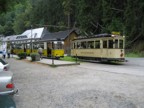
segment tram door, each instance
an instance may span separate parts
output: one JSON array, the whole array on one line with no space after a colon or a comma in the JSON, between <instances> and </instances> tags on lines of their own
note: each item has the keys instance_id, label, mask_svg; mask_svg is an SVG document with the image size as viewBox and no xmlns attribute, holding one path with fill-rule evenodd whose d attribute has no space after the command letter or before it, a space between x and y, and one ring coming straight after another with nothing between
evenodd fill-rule
<instances>
[{"instance_id":1,"label":"tram door","mask_svg":"<svg viewBox=\"0 0 144 108\"><path fill-rule=\"evenodd\" d=\"M103 40L102 43L101 58L107 58L108 56L108 41L107 40Z\"/></svg>"},{"instance_id":2,"label":"tram door","mask_svg":"<svg viewBox=\"0 0 144 108\"><path fill-rule=\"evenodd\" d=\"M47 57L51 57L52 51L52 43L48 42L47 45Z\"/></svg>"},{"instance_id":3,"label":"tram door","mask_svg":"<svg viewBox=\"0 0 144 108\"><path fill-rule=\"evenodd\" d=\"M113 56L114 49L113 51L114 44L113 39L109 39L108 42L108 56L107 54L108 58L112 58L114 55Z\"/></svg>"},{"instance_id":4,"label":"tram door","mask_svg":"<svg viewBox=\"0 0 144 108\"><path fill-rule=\"evenodd\" d=\"M27 44L22 44L24 45L23 49L25 53L26 52L26 48L27 50L26 45Z\"/></svg>"}]
</instances>

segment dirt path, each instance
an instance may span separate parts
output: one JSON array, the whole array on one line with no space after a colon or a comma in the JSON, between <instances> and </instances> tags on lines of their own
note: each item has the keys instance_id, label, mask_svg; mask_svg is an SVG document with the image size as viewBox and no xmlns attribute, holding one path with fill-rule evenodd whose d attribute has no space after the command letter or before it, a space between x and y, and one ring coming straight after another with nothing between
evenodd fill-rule
<instances>
[{"instance_id":1,"label":"dirt path","mask_svg":"<svg viewBox=\"0 0 144 108\"><path fill-rule=\"evenodd\" d=\"M15 96L15 101L18 108L144 108L144 71L143 73L144 67L144 62L143 64L144 59L134 59L130 58L128 62L121 65L104 64L98 63L81 63L81 65L75 66L69 66L53 68L45 65L37 64L32 63L18 60L10 59L8 61L11 66L11 70L13 71L16 85L19 89L19 96Z\"/></svg>"}]
</instances>

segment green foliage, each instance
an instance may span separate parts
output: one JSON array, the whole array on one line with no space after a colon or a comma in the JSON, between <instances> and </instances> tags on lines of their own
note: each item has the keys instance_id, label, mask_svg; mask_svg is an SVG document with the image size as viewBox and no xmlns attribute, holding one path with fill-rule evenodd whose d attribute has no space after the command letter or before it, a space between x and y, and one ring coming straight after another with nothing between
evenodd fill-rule
<instances>
[{"instance_id":1,"label":"green foliage","mask_svg":"<svg viewBox=\"0 0 144 108\"><path fill-rule=\"evenodd\" d=\"M7 11L6 10L6 4L7 6L6 0L1 0L0 3L0 13L3 12Z\"/></svg>"},{"instance_id":2,"label":"green foliage","mask_svg":"<svg viewBox=\"0 0 144 108\"><path fill-rule=\"evenodd\" d=\"M32 53L30 54L31 60L32 61L36 61L37 60L37 56L40 60L40 55L37 53Z\"/></svg>"},{"instance_id":3,"label":"green foliage","mask_svg":"<svg viewBox=\"0 0 144 108\"><path fill-rule=\"evenodd\" d=\"M144 34L143 36L144 30L144 17L143 13L144 9L144 1L140 0L141 1L137 0L127 0L126 8L124 12L125 20L125 31L127 36L127 40L131 42L130 43L131 45L138 40L142 40L140 39L144 40Z\"/></svg>"},{"instance_id":4,"label":"green foliage","mask_svg":"<svg viewBox=\"0 0 144 108\"><path fill-rule=\"evenodd\" d=\"M31 15L32 19L31 17L32 21L32 24L36 26L50 25L58 25L60 21L61 22L65 23L64 18L65 20L63 9L62 4L60 0L38 0L34 2L32 8L33 8L32 11ZM51 31L59 31L60 29L55 27L49 26L48 26L48 30Z\"/></svg>"},{"instance_id":5,"label":"green foliage","mask_svg":"<svg viewBox=\"0 0 144 108\"><path fill-rule=\"evenodd\" d=\"M128 52L127 54L126 52L126 57L144 57L144 52Z\"/></svg>"},{"instance_id":6,"label":"green foliage","mask_svg":"<svg viewBox=\"0 0 144 108\"><path fill-rule=\"evenodd\" d=\"M124 27L123 23L117 18L118 19L112 19L111 23L108 25L107 26L107 32L108 32L112 33L110 32L115 31L122 33L123 33Z\"/></svg>"},{"instance_id":7,"label":"green foliage","mask_svg":"<svg viewBox=\"0 0 144 108\"><path fill-rule=\"evenodd\" d=\"M65 56L62 58L59 59L65 61L70 61L75 62L76 60L77 59L69 56Z\"/></svg>"},{"instance_id":8,"label":"green foliage","mask_svg":"<svg viewBox=\"0 0 144 108\"><path fill-rule=\"evenodd\" d=\"M25 5L21 4L19 4L15 5L15 11L16 9L15 14L15 20L13 24L13 28L16 34L19 34L26 30L26 29L30 27L31 24L30 19L31 16L30 16L32 8L30 4L28 3L30 2L26 2Z\"/></svg>"},{"instance_id":9,"label":"green foliage","mask_svg":"<svg viewBox=\"0 0 144 108\"><path fill-rule=\"evenodd\" d=\"M1 24L0 26L0 34L3 34L4 32L4 28Z\"/></svg>"},{"instance_id":10,"label":"green foliage","mask_svg":"<svg viewBox=\"0 0 144 108\"><path fill-rule=\"evenodd\" d=\"M104 32L110 33L113 31L117 31L122 33L120 34L126 35L127 43L132 47L136 41L140 40L144 40L144 1L142 0L88 0L35 0L1 0L0 5L0 34L8 35L19 34L30 28L32 24L34 28L39 27L46 25L48 25L48 30L52 32L63 30L67 29L68 25L72 28L72 27L76 27L80 29L81 33L90 35L91 34L106 33ZM54 27L50 25L66 26L65 27Z\"/></svg>"},{"instance_id":11,"label":"green foliage","mask_svg":"<svg viewBox=\"0 0 144 108\"><path fill-rule=\"evenodd\" d=\"M19 60L20 59L26 59L27 55L26 52L20 52L22 53L18 53Z\"/></svg>"},{"instance_id":12,"label":"green foliage","mask_svg":"<svg viewBox=\"0 0 144 108\"><path fill-rule=\"evenodd\" d=\"M142 39L141 41L137 41L129 51L126 50L126 56L131 57L144 57L144 44Z\"/></svg>"}]
</instances>

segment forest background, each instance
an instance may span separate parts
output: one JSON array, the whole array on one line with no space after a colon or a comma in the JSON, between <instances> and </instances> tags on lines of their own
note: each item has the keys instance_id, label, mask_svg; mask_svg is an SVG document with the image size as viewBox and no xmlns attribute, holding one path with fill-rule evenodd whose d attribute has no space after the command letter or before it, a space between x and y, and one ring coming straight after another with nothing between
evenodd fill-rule
<instances>
[{"instance_id":1,"label":"forest background","mask_svg":"<svg viewBox=\"0 0 144 108\"><path fill-rule=\"evenodd\" d=\"M25 30L33 28L41 27L45 26L50 32L54 32L68 29L77 28L80 30L80 34L89 36L95 34L103 33L120 32L120 34L125 36L126 38L126 48L133 52L137 54L140 54L140 56L144 56L144 0L0 0L0 34L2 34L6 36L23 33Z\"/></svg>"}]
</instances>

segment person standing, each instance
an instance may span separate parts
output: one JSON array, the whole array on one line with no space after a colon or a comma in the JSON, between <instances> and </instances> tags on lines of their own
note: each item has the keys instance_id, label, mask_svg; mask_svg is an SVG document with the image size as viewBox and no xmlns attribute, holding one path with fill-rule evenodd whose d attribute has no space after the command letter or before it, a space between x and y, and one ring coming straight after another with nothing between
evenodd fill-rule
<instances>
[{"instance_id":1,"label":"person standing","mask_svg":"<svg viewBox=\"0 0 144 108\"><path fill-rule=\"evenodd\" d=\"M14 48L12 46L11 50L12 58L14 53L13 50Z\"/></svg>"},{"instance_id":2,"label":"person standing","mask_svg":"<svg viewBox=\"0 0 144 108\"><path fill-rule=\"evenodd\" d=\"M26 52L26 48L24 46L24 52Z\"/></svg>"},{"instance_id":3,"label":"person standing","mask_svg":"<svg viewBox=\"0 0 144 108\"><path fill-rule=\"evenodd\" d=\"M6 54L6 49L4 49L3 52L3 57L5 60Z\"/></svg>"},{"instance_id":4,"label":"person standing","mask_svg":"<svg viewBox=\"0 0 144 108\"><path fill-rule=\"evenodd\" d=\"M47 51L48 57L51 57L51 50L48 46Z\"/></svg>"},{"instance_id":5,"label":"person standing","mask_svg":"<svg viewBox=\"0 0 144 108\"><path fill-rule=\"evenodd\" d=\"M42 58L42 56L43 50L40 46L38 49L38 53L39 53L41 60Z\"/></svg>"},{"instance_id":6,"label":"person standing","mask_svg":"<svg viewBox=\"0 0 144 108\"><path fill-rule=\"evenodd\" d=\"M9 48L7 48L7 52L8 58L10 58L10 54L11 52Z\"/></svg>"}]
</instances>

